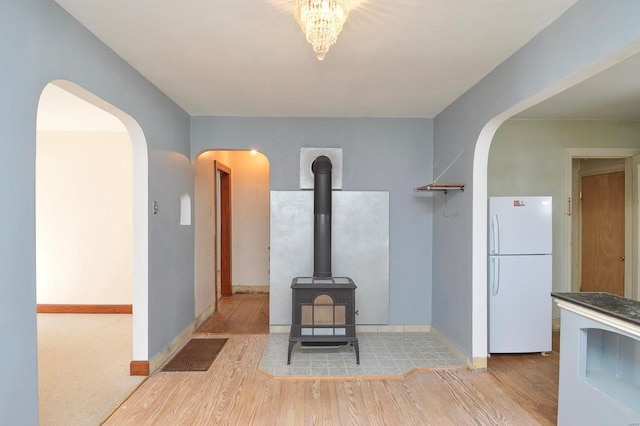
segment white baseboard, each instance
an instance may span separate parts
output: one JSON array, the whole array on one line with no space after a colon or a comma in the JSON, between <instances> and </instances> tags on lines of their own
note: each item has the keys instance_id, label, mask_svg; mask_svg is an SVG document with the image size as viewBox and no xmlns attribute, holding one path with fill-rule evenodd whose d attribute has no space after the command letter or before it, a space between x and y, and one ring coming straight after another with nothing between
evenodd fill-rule
<instances>
[{"instance_id":1,"label":"white baseboard","mask_svg":"<svg viewBox=\"0 0 640 426\"><path fill-rule=\"evenodd\" d=\"M431 325L356 325L356 332L368 333L369 332L374 333L397 332L431 332ZM270 325L270 333L289 333L291 326L289 325Z\"/></svg>"}]
</instances>

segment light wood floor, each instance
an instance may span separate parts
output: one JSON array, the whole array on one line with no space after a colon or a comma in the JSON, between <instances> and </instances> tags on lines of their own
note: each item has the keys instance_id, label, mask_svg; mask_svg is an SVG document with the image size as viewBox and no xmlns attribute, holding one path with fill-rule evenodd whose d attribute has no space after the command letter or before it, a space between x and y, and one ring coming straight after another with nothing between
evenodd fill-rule
<instances>
[{"instance_id":1,"label":"light wood floor","mask_svg":"<svg viewBox=\"0 0 640 426\"><path fill-rule=\"evenodd\" d=\"M224 298L218 303L218 310L199 327L196 333L215 333L238 334L265 334L269 333L269 294L236 294L232 296Z\"/></svg>"},{"instance_id":2,"label":"light wood floor","mask_svg":"<svg viewBox=\"0 0 640 426\"><path fill-rule=\"evenodd\" d=\"M554 335L554 350L549 356L535 355L504 355L490 357L488 372L474 372L464 369L417 371L402 379L273 379L256 370L268 336L264 334L232 335L208 372L188 373L155 372L108 420L107 425L281 425L349 424L356 425L491 425L507 424L520 425L556 424L557 409L558 363L558 338Z\"/></svg>"}]
</instances>

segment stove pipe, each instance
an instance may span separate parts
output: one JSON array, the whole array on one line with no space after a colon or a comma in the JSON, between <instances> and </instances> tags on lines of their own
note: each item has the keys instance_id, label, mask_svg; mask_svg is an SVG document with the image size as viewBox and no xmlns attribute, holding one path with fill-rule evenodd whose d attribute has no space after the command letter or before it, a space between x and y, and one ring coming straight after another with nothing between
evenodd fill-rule
<instances>
[{"instance_id":1,"label":"stove pipe","mask_svg":"<svg viewBox=\"0 0 640 426\"><path fill-rule=\"evenodd\" d=\"M332 276L331 265L331 227L332 197L332 164L330 159L325 156L319 156L313 162L311 167L314 174L314 267L313 278L327 278Z\"/></svg>"}]
</instances>

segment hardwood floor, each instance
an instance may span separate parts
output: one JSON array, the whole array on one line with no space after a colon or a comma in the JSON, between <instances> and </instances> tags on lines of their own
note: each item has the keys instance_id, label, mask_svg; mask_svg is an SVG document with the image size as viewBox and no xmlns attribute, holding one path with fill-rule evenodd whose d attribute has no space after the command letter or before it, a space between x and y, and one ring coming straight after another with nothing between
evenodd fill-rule
<instances>
[{"instance_id":1,"label":"hardwood floor","mask_svg":"<svg viewBox=\"0 0 640 426\"><path fill-rule=\"evenodd\" d=\"M553 332L553 350L545 356L538 354L494 355L489 358L487 373L491 375L508 395L512 399L539 420L540 424L556 424L557 418L558 385L559 373L559 357L560 345L559 332Z\"/></svg>"},{"instance_id":2,"label":"hardwood floor","mask_svg":"<svg viewBox=\"0 0 640 426\"><path fill-rule=\"evenodd\" d=\"M195 333L243 334L265 334L269 333L269 317L268 313L269 305L269 294L234 294L233 296L223 298L218 305L218 310L197 329Z\"/></svg>"},{"instance_id":3,"label":"hardwood floor","mask_svg":"<svg viewBox=\"0 0 640 426\"><path fill-rule=\"evenodd\" d=\"M188 373L156 372L107 420L106 425L305 425L326 424L374 425L539 425L555 425L557 412L558 352L556 332L553 352L548 355L504 355L490 357L487 372L473 372L466 369L435 369L415 372L402 379L339 379L335 378L275 379L268 377L257 369L268 334L232 334L208 372ZM223 330L231 322L218 320Z\"/></svg>"}]
</instances>

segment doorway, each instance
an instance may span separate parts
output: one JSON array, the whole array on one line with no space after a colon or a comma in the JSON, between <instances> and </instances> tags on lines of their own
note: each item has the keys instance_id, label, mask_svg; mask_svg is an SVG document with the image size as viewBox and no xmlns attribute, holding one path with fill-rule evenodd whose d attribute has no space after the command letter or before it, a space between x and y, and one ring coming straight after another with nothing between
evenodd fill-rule
<instances>
[{"instance_id":1,"label":"doorway","mask_svg":"<svg viewBox=\"0 0 640 426\"><path fill-rule=\"evenodd\" d=\"M262 153L245 150L211 150L200 153L194 160L195 178L195 272L194 289L196 326L200 325L219 308L218 303L222 298L225 303L239 293L250 294L269 294L270 184L269 160ZM249 316L245 321L252 321Z\"/></svg>"},{"instance_id":2,"label":"doorway","mask_svg":"<svg viewBox=\"0 0 640 426\"><path fill-rule=\"evenodd\" d=\"M84 306L87 313L98 313L99 307L110 306L116 311L127 311L123 307L132 305L133 269L133 187L133 167L131 139L124 125L117 118L60 88L50 83L43 91L38 112L36 147L36 211L37 301L40 306Z\"/></svg>"},{"instance_id":3,"label":"doorway","mask_svg":"<svg viewBox=\"0 0 640 426\"><path fill-rule=\"evenodd\" d=\"M579 218L581 227L580 238L581 242L580 247L581 262L580 275L580 292L607 292L624 297L625 225L625 183L624 160L619 160L612 164L619 166L623 170L604 173L592 170L592 166L601 164L603 160L580 160L580 213Z\"/></svg>"},{"instance_id":4,"label":"doorway","mask_svg":"<svg viewBox=\"0 0 640 426\"><path fill-rule=\"evenodd\" d=\"M101 421L143 378L130 376L129 362L135 359L134 320L131 314L134 301L134 259L142 261L134 246L134 229L139 231L141 223L136 220L134 194L141 195L135 189L141 177L134 172L135 159L142 161L146 171L146 144L131 133L120 117L108 111L103 101L68 81L54 81L43 89L38 106L36 133L36 299L38 312L68 312L68 314L38 314L38 381L41 421L56 422L71 415L82 415L82 406L94 406L92 421ZM147 363L146 335L136 347L143 356L136 358ZM64 372L64 382L75 385L58 388L60 372ZM143 320L146 305L139 308L138 321ZM146 281L141 280L136 283L146 291ZM144 159L135 155L145 150ZM103 345L108 342L108 351Z\"/></svg>"},{"instance_id":5,"label":"doorway","mask_svg":"<svg viewBox=\"0 0 640 426\"><path fill-rule=\"evenodd\" d=\"M566 197L565 216L568 220L566 245L571 262L567 266L567 278L573 292L588 291L603 291L634 299L636 293L637 269L634 262L628 260L637 258L637 236L633 231L637 226L638 210L634 202L633 182L636 178L633 166L633 156L638 154L640 150L635 149L599 148L571 148L566 150Z\"/></svg>"}]
</instances>

